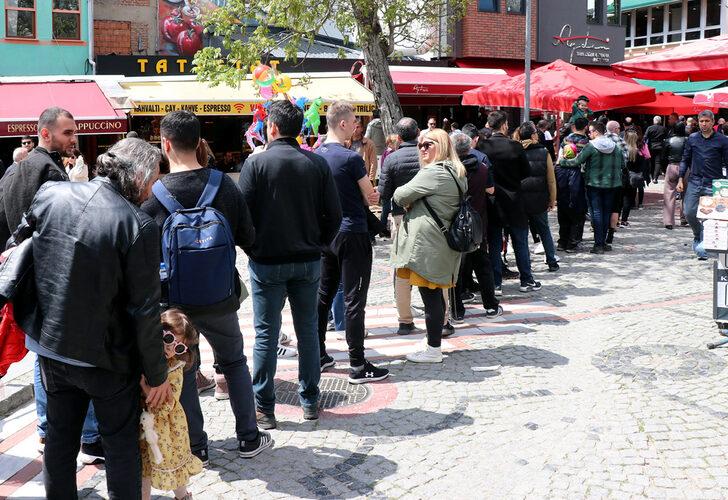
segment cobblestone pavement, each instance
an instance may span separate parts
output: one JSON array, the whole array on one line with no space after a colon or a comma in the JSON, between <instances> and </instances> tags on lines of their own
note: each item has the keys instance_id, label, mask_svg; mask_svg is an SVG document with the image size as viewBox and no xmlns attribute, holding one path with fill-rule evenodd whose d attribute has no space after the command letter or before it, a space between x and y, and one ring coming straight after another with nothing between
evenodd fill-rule
<instances>
[{"instance_id":1,"label":"cobblestone pavement","mask_svg":"<svg viewBox=\"0 0 728 500\"><path fill-rule=\"evenodd\" d=\"M414 348L421 337L397 337L387 245L378 244L367 318L367 353L393 372L388 382L353 388L340 379L346 374L341 368L322 377L329 405L318 422L304 422L298 406L278 404L279 429L274 431L275 447L252 460L237 459L230 405L205 393L202 398L210 442L210 466L192 481L191 490L198 498L368 497L381 498L569 498L592 497L719 498L728 496L728 436L721 431L728 413L728 393L721 388L728 351L707 351L704 345L718 334L711 318L712 261L700 262L691 257L689 228L662 229L658 200L652 196L653 203L633 214L632 228L618 231L612 255L561 254L561 271L549 274L539 255L534 274L544 284L540 293L519 294L516 280L504 283L504 317L486 321L478 304L469 304L467 321L443 344L447 357L442 365L414 365L403 360L403 354ZM34 451L32 406L5 420L0 435L0 496L41 496L39 457ZM82 497L106 497L103 471L87 467L78 471ZM279 365L279 399L294 402L295 361L282 360ZM249 300L240 314L248 350L253 344ZM336 359L345 359L345 344L340 334L332 334ZM289 315L283 329L292 333ZM209 364L209 349L203 349L203 359Z\"/></svg>"}]
</instances>

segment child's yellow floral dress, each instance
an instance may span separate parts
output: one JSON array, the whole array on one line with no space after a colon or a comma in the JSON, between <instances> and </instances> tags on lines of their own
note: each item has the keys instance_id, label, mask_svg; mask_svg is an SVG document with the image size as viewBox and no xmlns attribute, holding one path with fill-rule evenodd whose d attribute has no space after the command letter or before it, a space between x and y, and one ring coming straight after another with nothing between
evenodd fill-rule
<instances>
[{"instance_id":1,"label":"child's yellow floral dress","mask_svg":"<svg viewBox=\"0 0 728 500\"><path fill-rule=\"evenodd\" d=\"M144 439L140 441L142 460L142 473L143 477L151 478L152 487L165 491L173 490L187 485L190 477L202 471L202 462L190 452L190 448L187 422L185 413L179 401L183 382L183 371L185 363L175 358L170 358L168 362L168 380L172 388L174 398L172 402L168 402L156 409L147 410L154 415L154 429L158 435L158 445L163 457L161 464L154 463L153 455L148 442Z\"/></svg>"}]
</instances>

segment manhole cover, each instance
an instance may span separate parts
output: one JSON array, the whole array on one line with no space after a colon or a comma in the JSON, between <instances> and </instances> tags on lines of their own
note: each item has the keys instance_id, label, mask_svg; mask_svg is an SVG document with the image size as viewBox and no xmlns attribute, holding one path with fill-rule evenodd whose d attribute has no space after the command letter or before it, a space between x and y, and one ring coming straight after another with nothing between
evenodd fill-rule
<instances>
[{"instance_id":1,"label":"manhole cover","mask_svg":"<svg viewBox=\"0 0 728 500\"><path fill-rule=\"evenodd\" d=\"M363 384L357 385L353 384L349 384L346 378L330 377L321 377L319 387L321 392L319 407L322 409L327 409L358 404L368 399L371 394L371 389ZM293 381L279 380L275 385L276 403L281 404L295 406L300 406L298 391L298 383Z\"/></svg>"}]
</instances>

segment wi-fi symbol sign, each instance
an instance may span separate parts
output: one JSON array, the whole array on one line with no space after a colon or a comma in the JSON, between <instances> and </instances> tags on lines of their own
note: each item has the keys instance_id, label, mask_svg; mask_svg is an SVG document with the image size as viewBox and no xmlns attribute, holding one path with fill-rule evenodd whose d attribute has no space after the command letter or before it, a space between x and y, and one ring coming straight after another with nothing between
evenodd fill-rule
<instances>
[{"instance_id":1,"label":"wi-fi symbol sign","mask_svg":"<svg viewBox=\"0 0 728 500\"><path fill-rule=\"evenodd\" d=\"M235 103L233 106L233 107L238 113L242 113L245 107L244 104L240 103Z\"/></svg>"}]
</instances>

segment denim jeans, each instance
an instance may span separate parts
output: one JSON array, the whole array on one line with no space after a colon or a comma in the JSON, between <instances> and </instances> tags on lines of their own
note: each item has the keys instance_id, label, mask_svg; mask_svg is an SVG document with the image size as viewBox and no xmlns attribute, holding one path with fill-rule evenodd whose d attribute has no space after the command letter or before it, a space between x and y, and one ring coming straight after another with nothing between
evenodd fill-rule
<instances>
[{"instance_id":1,"label":"denim jeans","mask_svg":"<svg viewBox=\"0 0 728 500\"><path fill-rule=\"evenodd\" d=\"M213 351L215 371L224 375L228 388L230 404L236 421L236 436L238 441L250 441L255 439L258 434L251 378L243 348L243 337L236 312L217 314L189 314L190 321L196 326L200 335L205 337ZM187 419L191 451L199 451L207 447L207 435L204 430L204 419L200 405L196 382L196 373L199 366L199 351L196 365L185 371L180 402L185 412Z\"/></svg>"},{"instance_id":2,"label":"denim jeans","mask_svg":"<svg viewBox=\"0 0 728 500\"><path fill-rule=\"evenodd\" d=\"M517 265L520 275L520 280L521 284L531 283L534 279L531 272L530 251L528 244L528 227L509 227L510 232ZM503 237L503 228L489 224L487 230L490 262L493 270L493 275L495 287L502 287L502 268L501 253Z\"/></svg>"},{"instance_id":3,"label":"denim jeans","mask_svg":"<svg viewBox=\"0 0 728 500\"><path fill-rule=\"evenodd\" d=\"M380 218L380 222L385 226L383 227L388 227L388 217L392 210L392 199L382 200L381 202L382 210Z\"/></svg>"},{"instance_id":4,"label":"denim jeans","mask_svg":"<svg viewBox=\"0 0 728 500\"><path fill-rule=\"evenodd\" d=\"M594 227L594 246L599 247L603 247L605 242L610 223L614 198L614 190L606 188L598 188L587 186L587 193L590 203L590 210L592 223Z\"/></svg>"},{"instance_id":5,"label":"denim jeans","mask_svg":"<svg viewBox=\"0 0 728 500\"><path fill-rule=\"evenodd\" d=\"M553 239L548 220L548 212L543 212L543 213L529 217L529 222L532 229L537 233L541 240L546 257L546 262L549 264L556 264L555 248Z\"/></svg>"},{"instance_id":6,"label":"denim jeans","mask_svg":"<svg viewBox=\"0 0 728 500\"><path fill-rule=\"evenodd\" d=\"M345 318L344 298L343 287L343 282L340 284L331 309L335 326L336 331L344 331L346 323Z\"/></svg>"},{"instance_id":7,"label":"denim jeans","mask_svg":"<svg viewBox=\"0 0 728 500\"><path fill-rule=\"evenodd\" d=\"M47 394L42 384L39 357L36 356L34 371L34 389L36 405L36 412L38 420L37 430L38 436L45 439L47 432ZM98 424L92 403L90 402L83 425L81 437L81 442L85 444L90 444L99 441L100 437L98 429Z\"/></svg>"},{"instance_id":8,"label":"denim jeans","mask_svg":"<svg viewBox=\"0 0 728 500\"><path fill-rule=\"evenodd\" d=\"M712 195L712 188L701 186L702 178L698 183L694 183L689 180L685 188L684 201L684 214L693 232L695 242L701 242L703 238L703 227L701 222L697 217L698 204L700 196L708 196Z\"/></svg>"},{"instance_id":9,"label":"denim jeans","mask_svg":"<svg viewBox=\"0 0 728 500\"><path fill-rule=\"evenodd\" d=\"M43 384L47 393L48 424L43 463L44 480L47 499L77 499L76 460L80 447L81 431L91 400L96 413L105 456L106 480L110 499L141 499L141 458L139 444L139 427L141 392L138 373L123 374L98 368L77 367L47 358L41 357L40 362Z\"/></svg>"},{"instance_id":10,"label":"denim jeans","mask_svg":"<svg viewBox=\"0 0 728 500\"><path fill-rule=\"evenodd\" d=\"M277 366L277 347L281 326L284 301L287 296L290 305L297 342L299 370L299 399L303 407L316 407L318 403L320 372L319 339L317 331L318 317L318 293L320 277L320 261L268 265L257 263L251 260L249 266L253 303L255 334L253 382L257 409L265 413L274 413L275 405L274 378Z\"/></svg>"}]
</instances>

